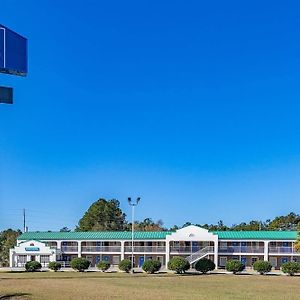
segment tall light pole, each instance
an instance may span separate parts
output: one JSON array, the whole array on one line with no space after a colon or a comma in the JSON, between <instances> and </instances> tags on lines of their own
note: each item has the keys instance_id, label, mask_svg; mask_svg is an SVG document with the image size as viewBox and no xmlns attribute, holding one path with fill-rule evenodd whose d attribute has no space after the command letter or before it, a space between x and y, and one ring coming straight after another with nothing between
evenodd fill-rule
<instances>
[{"instance_id":1,"label":"tall light pole","mask_svg":"<svg viewBox=\"0 0 300 300\"><path fill-rule=\"evenodd\" d=\"M133 273L134 263L134 212L135 208L138 204L141 199L139 196L134 203L131 198L132 197L128 197L128 202L129 204L132 208L132 232L131 236L132 240L131 255L131 268Z\"/></svg>"}]
</instances>

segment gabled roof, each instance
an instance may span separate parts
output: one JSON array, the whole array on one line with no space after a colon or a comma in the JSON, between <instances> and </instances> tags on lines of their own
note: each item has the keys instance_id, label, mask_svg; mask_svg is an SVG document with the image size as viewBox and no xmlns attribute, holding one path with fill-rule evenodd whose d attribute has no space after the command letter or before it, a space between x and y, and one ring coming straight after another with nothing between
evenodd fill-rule
<instances>
[{"instance_id":1,"label":"gabled roof","mask_svg":"<svg viewBox=\"0 0 300 300\"><path fill-rule=\"evenodd\" d=\"M131 240L131 232L126 231L114 232L103 231L101 232L27 232L18 237L18 240L86 240ZM219 240L288 240L297 240L297 231L212 231L211 233L218 235ZM165 240L167 235L169 235L173 232L165 231L158 232L134 232L134 239L139 240Z\"/></svg>"}]
</instances>

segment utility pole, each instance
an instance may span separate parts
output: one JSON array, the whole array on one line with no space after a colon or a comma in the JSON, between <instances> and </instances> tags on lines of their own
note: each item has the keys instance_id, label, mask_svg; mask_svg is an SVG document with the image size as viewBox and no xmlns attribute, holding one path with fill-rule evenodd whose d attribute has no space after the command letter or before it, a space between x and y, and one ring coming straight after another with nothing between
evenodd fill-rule
<instances>
[{"instance_id":1,"label":"utility pole","mask_svg":"<svg viewBox=\"0 0 300 300\"><path fill-rule=\"evenodd\" d=\"M24 207L23 212L23 229L25 233L26 231L26 211Z\"/></svg>"},{"instance_id":2,"label":"utility pole","mask_svg":"<svg viewBox=\"0 0 300 300\"><path fill-rule=\"evenodd\" d=\"M132 201L130 197L128 197L128 202L129 204L132 208L132 232L131 237L132 241L131 254L131 268L133 274L134 262L134 212L135 208L138 204L141 199L140 197L137 198L135 203Z\"/></svg>"}]
</instances>

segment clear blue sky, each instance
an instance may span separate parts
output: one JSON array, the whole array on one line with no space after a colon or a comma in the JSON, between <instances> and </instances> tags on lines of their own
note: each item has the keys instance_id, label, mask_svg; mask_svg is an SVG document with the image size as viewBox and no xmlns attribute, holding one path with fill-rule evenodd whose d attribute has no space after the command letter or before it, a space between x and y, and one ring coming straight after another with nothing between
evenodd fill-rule
<instances>
[{"instance_id":1,"label":"clear blue sky","mask_svg":"<svg viewBox=\"0 0 300 300\"><path fill-rule=\"evenodd\" d=\"M230 224L252 219L265 219L293 211L300 213L300 78L299 1L163 1L35 1L1 0L0 22L29 38L29 74L27 78L0 75L0 83L15 86L15 102L13 106L0 105L0 228L22 228L21 208L28 209L28 225L31 230L57 230L64 226L73 228L90 204L100 197L119 199L123 210L128 214L127 196L143 197L136 214L139 219L150 217L163 220L167 226L188 221L199 223L214 223L221 219Z\"/></svg>"}]
</instances>

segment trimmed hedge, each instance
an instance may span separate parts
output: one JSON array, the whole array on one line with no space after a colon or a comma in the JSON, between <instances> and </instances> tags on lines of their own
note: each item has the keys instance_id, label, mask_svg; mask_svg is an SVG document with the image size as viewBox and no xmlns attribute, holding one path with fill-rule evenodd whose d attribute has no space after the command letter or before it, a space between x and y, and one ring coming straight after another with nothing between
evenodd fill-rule
<instances>
[{"instance_id":1,"label":"trimmed hedge","mask_svg":"<svg viewBox=\"0 0 300 300\"><path fill-rule=\"evenodd\" d=\"M161 262L157 260L152 260L153 259L149 260L146 260L143 265L142 268L143 270L149 274L152 274L159 271L161 267Z\"/></svg>"},{"instance_id":2,"label":"trimmed hedge","mask_svg":"<svg viewBox=\"0 0 300 300\"><path fill-rule=\"evenodd\" d=\"M39 271L42 267L42 266L39 262L35 261L28 261L27 263L26 261L25 268L27 272L34 272Z\"/></svg>"},{"instance_id":3,"label":"trimmed hedge","mask_svg":"<svg viewBox=\"0 0 300 300\"><path fill-rule=\"evenodd\" d=\"M200 272L204 274L215 269L215 264L212 260L204 258L197 261L197 263L195 265L195 269Z\"/></svg>"},{"instance_id":4,"label":"trimmed hedge","mask_svg":"<svg viewBox=\"0 0 300 300\"><path fill-rule=\"evenodd\" d=\"M186 272L190 267L190 263L184 258L179 256L174 256L168 263L168 269L174 271L178 274L181 274Z\"/></svg>"},{"instance_id":5,"label":"trimmed hedge","mask_svg":"<svg viewBox=\"0 0 300 300\"><path fill-rule=\"evenodd\" d=\"M106 261L101 261L97 264L97 268L103 272L107 271L110 267L110 263Z\"/></svg>"},{"instance_id":6,"label":"trimmed hedge","mask_svg":"<svg viewBox=\"0 0 300 300\"><path fill-rule=\"evenodd\" d=\"M271 263L267 261L259 260L255 262L254 261L253 268L253 269L262 275L263 275L271 271L272 267Z\"/></svg>"},{"instance_id":7,"label":"trimmed hedge","mask_svg":"<svg viewBox=\"0 0 300 300\"><path fill-rule=\"evenodd\" d=\"M123 259L125 260L120 261L119 265L119 269L122 271L126 271L124 272L129 273L132 267L132 265L131 260L127 259Z\"/></svg>"},{"instance_id":8,"label":"trimmed hedge","mask_svg":"<svg viewBox=\"0 0 300 300\"><path fill-rule=\"evenodd\" d=\"M54 262L49 262L48 267L50 269L54 271L55 272L61 269L61 264L58 262L52 261Z\"/></svg>"},{"instance_id":9,"label":"trimmed hedge","mask_svg":"<svg viewBox=\"0 0 300 300\"><path fill-rule=\"evenodd\" d=\"M300 263L296 262L285 262L287 263L283 263L281 267L283 273L290 274L288 275L292 276L296 273L299 273L300 271Z\"/></svg>"},{"instance_id":10,"label":"trimmed hedge","mask_svg":"<svg viewBox=\"0 0 300 300\"><path fill-rule=\"evenodd\" d=\"M237 260L231 260L227 261L227 262L225 266L226 270L230 272L234 272L232 273L235 274L244 270L245 268L244 264L241 261Z\"/></svg>"},{"instance_id":11,"label":"trimmed hedge","mask_svg":"<svg viewBox=\"0 0 300 300\"><path fill-rule=\"evenodd\" d=\"M82 258L76 258L72 259L70 264L71 266L74 270L78 270L79 272L83 272L88 269L90 265L90 261L86 260L88 259Z\"/></svg>"}]
</instances>

